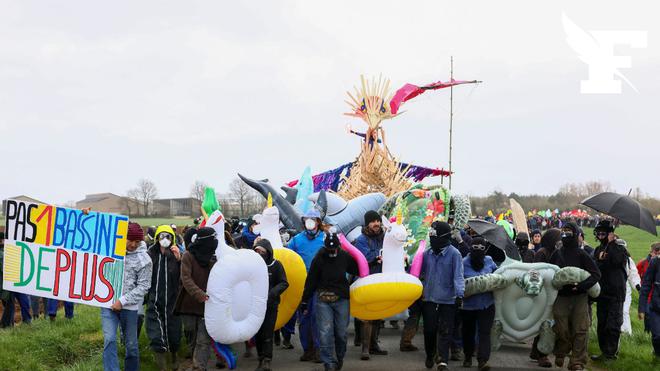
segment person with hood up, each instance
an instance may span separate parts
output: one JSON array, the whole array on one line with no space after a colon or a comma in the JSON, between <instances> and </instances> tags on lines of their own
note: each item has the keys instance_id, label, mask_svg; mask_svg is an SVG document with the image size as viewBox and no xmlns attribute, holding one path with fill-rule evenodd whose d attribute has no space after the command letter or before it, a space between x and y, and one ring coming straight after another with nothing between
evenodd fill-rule
<instances>
[{"instance_id":1,"label":"person with hood up","mask_svg":"<svg viewBox=\"0 0 660 371\"><path fill-rule=\"evenodd\" d=\"M596 300L597 334L601 355L594 355L591 359L609 362L617 358L621 328L623 321L623 304L625 300L625 288L627 280L626 271L626 266L628 262L628 256L625 246L625 241L616 238L613 225L609 220L601 220L594 230L594 234L600 244L593 253L602 275L599 282L601 289L600 295Z\"/></svg>"},{"instance_id":2,"label":"person with hood up","mask_svg":"<svg viewBox=\"0 0 660 371\"><path fill-rule=\"evenodd\" d=\"M209 297L206 292L209 275L212 268L216 261L214 254L218 244L216 233L214 229L209 227L205 227L198 230L192 229L183 238L187 240L190 236L190 243L187 242L188 249L183 255L181 259L180 285L175 304L174 314L180 316L184 325L184 330L188 339L193 357L193 370L206 370L211 351L212 341L205 327L204 317L205 303Z\"/></svg>"},{"instance_id":3,"label":"person with hood up","mask_svg":"<svg viewBox=\"0 0 660 371\"><path fill-rule=\"evenodd\" d=\"M561 240L561 230L554 228L546 230L541 239L541 248L535 253L534 262L541 262L548 263L558 244ZM530 356L531 359L536 360L540 367L551 368L552 364L548 358L548 355L540 352L537 347L539 336L537 335L534 339Z\"/></svg>"},{"instance_id":4,"label":"person with hood up","mask_svg":"<svg viewBox=\"0 0 660 371\"><path fill-rule=\"evenodd\" d=\"M450 241L452 229L448 223L440 221L434 221L429 230L429 237L431 248L425 252L420 275L423 283L422 306L422 314L424 326L424 343L426 356L425 367L432 368L436 360L437 353L438 370L448 370L449 353L456 311L462 307L465 284L464 280L463 259L457 248L451 245Z\"/></svg>"},{"instance_id":5,"label":"person with hood up","mask_svg":"<svg viewBox=\"0 0 660 371\"><path fill-rule=\"evenodd\" d=\"M278 261L274 259L274 253L271 243L266 239L260 237L255 244L254 251L258 253L264 260L268 268L269 284L267 307L264 320L255 337L259 364L256 371L270 371L273 354L273 341L274 329L277 318L279 304L281 295L289 286L283 265Z\"/></svg>"},{"instance_id":6,"label":"person with hood up","mask_svg":"<svg viewBox=\"0 0 660 371\"><path fill-rule=\"evenodd\" d=\"M462 335L465 359L462 366L467 368L472 367L472 358L475 348L475 338L478 327L478 347L477 358L479 371L486 371L490 369L488 362L491 350L490 337L495 314L494 299L492 292L485 292L485 293L474 295L465 300L461 311L462 323ZM472 240L472 245L470 253L463 259L464 277L469 278L493 273L498 267L490 256L485 255L486 249L489 246L483 238L477 237Z\"/></svg>"},{"instance_id":7,"label":"person with hood up","mask_svg":"<svg viewBox=\"0 0 660 371\"><path fill-rule=\"evenodd\" d=\"M169 225L160 225L155 232L155 243L147 250L153 264L151 287L148 294L147 303L146 319L145 323L147 335L150 341L150 348L155 352L156 364L160 370L167 370L167 353L171 353L172 369L179 367L176 353L179 349L181 333L181 318L173 313L179 286L181 253L175 241L175 233Z\"/></svg>"},{"instance_id":8,"label":"person with hood up","mask_svg":"<svg viewBox=\"0 0 660 371\"><path fill-rule=\"evenodd\" d=\"M575 222L568 222L562 227L561 236L562 245L551 254L549 263L556 265L561 268L570 266L580 268L590 273L589 277L578 283L566 285L560 289L553 307L553 315L555 322L553 329L557 337L555 348L555 365L560 368L564 366L565 357L570 354L568 370L584 370L587 363L588 332L591 324L589 313L589 303L587 291L600 279L601 273L593 260L587 252L580 248L578 238L580 229Z\"/></svg>"},{"instance_id":9,"label":"person with hood up","mask_svg":"<svg viewBox=\"0 0 660 371\"><path fill-rule=\"evenodd\" d=\"M525 232L521 232L516 234L515 243L518 248L519 254L523 263L532 263L534 260L534 249L529 248L530 243L528 234Z\"/></svg>"},{"instance_id":10,"label":"person with hood up","mask_svg":"<svg viewBox=\"0 0 660 371\"><path fill-rule=\"evenodd\" d=\"M346 352L346 344L347 340L346 333L350 317L349 302L350 285L346 274L357 275L358 269L357 264L347 252L340 248L339 238L336 233L331 232L325 235L324 248L320 249L312 261L306 281L301 304L301 310L303 314L307 314L312 298L316 296L316 321L319 329L320 347L320 356L326 371L342 370L344 356Z\"/></svg>"},{"instance_id":11,"label":"person with hood up","mask_svg":"<svg viewBox=\"0 0 660 371\"><path fill-rule=\"evenodd\" d=\"M324 240L326 235L321 229L321 217L318 210L312 208L303 215L302 220L305 230L299 233L290 240L287 247L300 255L309 274L313 260L324 245ZM316 301L316 296L311 296L306 314L299 310L297 315L299 320L299 334L301 345L303 349L303 354L300 358L300 361L309 361L320 362L318 330L315 319ZM284 345L287 347L291 344L285 339Z\"/></svg>"},{"instance_id":12,"label":"person with hood up","mask_svg":"<svg viewBox=\"0 0 660 371\"><path fill-rule=\"evenodd\" d=\"M147 253L146 244L143 240L145 234L139 224L130 222L128 226L122 293L119 299L113 303L110 308L101 308L102 327L104 340L103 365L105 371L119 371L120 367L117 355L117 328L120 327L123 335L126 348L125 357L125 371L132 371L139 370L139 351L137 331L137 323L138 309L142 304L145 295L149 290L151 284L152 268L152 262Z\"/></svg>"},{"instance_id":13,"label":"person with hood up","mask_svg":"<svg viewBox=\"0 0 660 371\"><path fill-rule=\"evenodd\" d=\"M365 256L369 266L369 274L382 273L382 266L381 251L383 246L384 232L381 223L381 217L376 211L370 210L365 213L364 218L364 224L362 228L362 234L358 236L354 243L355 247ZM360 336L362 348L361 360L370 360L370 354L379 355L388 355L387 351L381 349L378 343L382 320L375 320L373 321L361 321L361 336Z\"/></svg>"}]
</instances>

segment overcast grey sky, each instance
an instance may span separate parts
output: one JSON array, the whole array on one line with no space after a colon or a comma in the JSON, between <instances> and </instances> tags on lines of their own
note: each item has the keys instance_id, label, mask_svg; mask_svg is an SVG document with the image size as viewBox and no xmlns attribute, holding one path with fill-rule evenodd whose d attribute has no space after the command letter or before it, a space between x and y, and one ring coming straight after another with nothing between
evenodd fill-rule
<instances>
[{"instance_id":1,"label":"overcast grey sky","mask_svg":"<svg viewBox=\"0 0 660 371\"><path fill-rule=\"evenodd\" d=\"M660 197L658 104L660 100L659 6L656 2L520 1L496 2L277 1L227 2L213 1L63 2L1 1L0 12L0 155L5 159L0 184L0 198L26 194L53 203L82 199L86 193L107 192L123 194L142 177L154 180L162 197L186 197L194 180L201 179L223 192L238 171L253 178L269 178L277 184L299 177L307 164L315 174L347 162L359 154L358 139L345 133L346 123L363 130L361 122L346 116L345 91L358 84L360 74L389 76L395 89L408 82L419 84L448 79L450 54L455 58L455 78L484 80L478 87L463 86L455 88L454 190L459 193L485 194L496 188L507 192L551 194L565 183L598 179L610 181L621 193L634 186ZM636 93L624 83L622 95L580 95L580 81L588 78L587 67L567 43L562 24L562 12L585 30L647 30L648 48L616 47L617 54L632 56L632 68L621 70L640 92ZM440 90L416 98L405 105L406 114L385 123L390 150L404 161L431 167L447 166L449 90Z\"/></svg>"}]
</instances>

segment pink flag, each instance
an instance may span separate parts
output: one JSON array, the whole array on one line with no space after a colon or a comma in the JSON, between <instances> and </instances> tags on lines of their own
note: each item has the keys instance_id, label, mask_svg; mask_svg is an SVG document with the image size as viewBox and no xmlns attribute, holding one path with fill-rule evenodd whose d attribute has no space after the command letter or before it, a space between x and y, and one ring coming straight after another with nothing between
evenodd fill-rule
<instances>
[{"instance_id":1,"label":"pink flag","mask_svg":"<svg viewBox=\"0 0 660 371\"><path fill-rule=\"evenodd\" d=\"M423 93L427 90L435 90L450 87L456 85L471 83L477 83L478 81L474 80L470 81L454 80L453 79L449 82L442 82L440 81L420 87L409 83L406 84L395 93L390 103L391 114L395 115L398 111L402 103L403 103Z\"/></svg>"}]
</instances>

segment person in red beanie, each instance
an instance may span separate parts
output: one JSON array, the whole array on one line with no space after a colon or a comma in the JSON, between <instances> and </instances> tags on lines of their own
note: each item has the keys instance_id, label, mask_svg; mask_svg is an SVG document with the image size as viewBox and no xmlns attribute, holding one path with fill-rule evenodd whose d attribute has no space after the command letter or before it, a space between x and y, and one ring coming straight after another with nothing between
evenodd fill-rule
<instances>
[{"instance_id":1,"label":"person in red beanie","mask_svg":"<svg viewBox=\"0 0 660 371\"><path fill-rule=\"evenodd\" d=\"M104 338L103 363L105 371L119 371L120 367L117 355L117 327L121 326L122 333L125 338L126 353L125 358L125 371L139 370L139 354L137 334L137 327L138 309L142 304L144 296L148 292L151 285L152 267L152 261L146 251L147 247L143 239L145 234L139 224L130 222L128 228L126 250L126 255L124 261L124 276L122 294L118 300L114 302L110 308L101 308L102 326Z\"/></svg>"}]
</instances>

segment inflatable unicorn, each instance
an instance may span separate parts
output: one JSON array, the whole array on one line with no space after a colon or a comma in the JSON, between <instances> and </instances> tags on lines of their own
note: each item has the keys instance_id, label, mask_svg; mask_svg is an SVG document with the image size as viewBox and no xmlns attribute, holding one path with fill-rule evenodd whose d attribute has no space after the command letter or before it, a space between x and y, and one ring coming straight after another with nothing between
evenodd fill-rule
<instances>
[{"instance_id":1,"label":"inflatable unicorn","mask_svg":"<svg viewBox=\"0 0 660 371\"><path fill-rule=\"evenodd\" d=\"M351 313L354 317L364 320L375 320L391 317L405 310L416 300L421 296L423 288L419 278L422 262L425 243L423 242L415 255L411 269L410 274L405 272L404 263L405 253L403 245L407 242L408 233L402 222L401 214L397 214L396 223L392 223L386 218L382 216L382 221L385 232L382 251L382 273L373 274L369 275L368 264L363 254L342 235L340 235L340 241L343 249L347 251L357 262L359 271L359 277L350 287L350 305Z\"/></svg>"}]
</instances>

